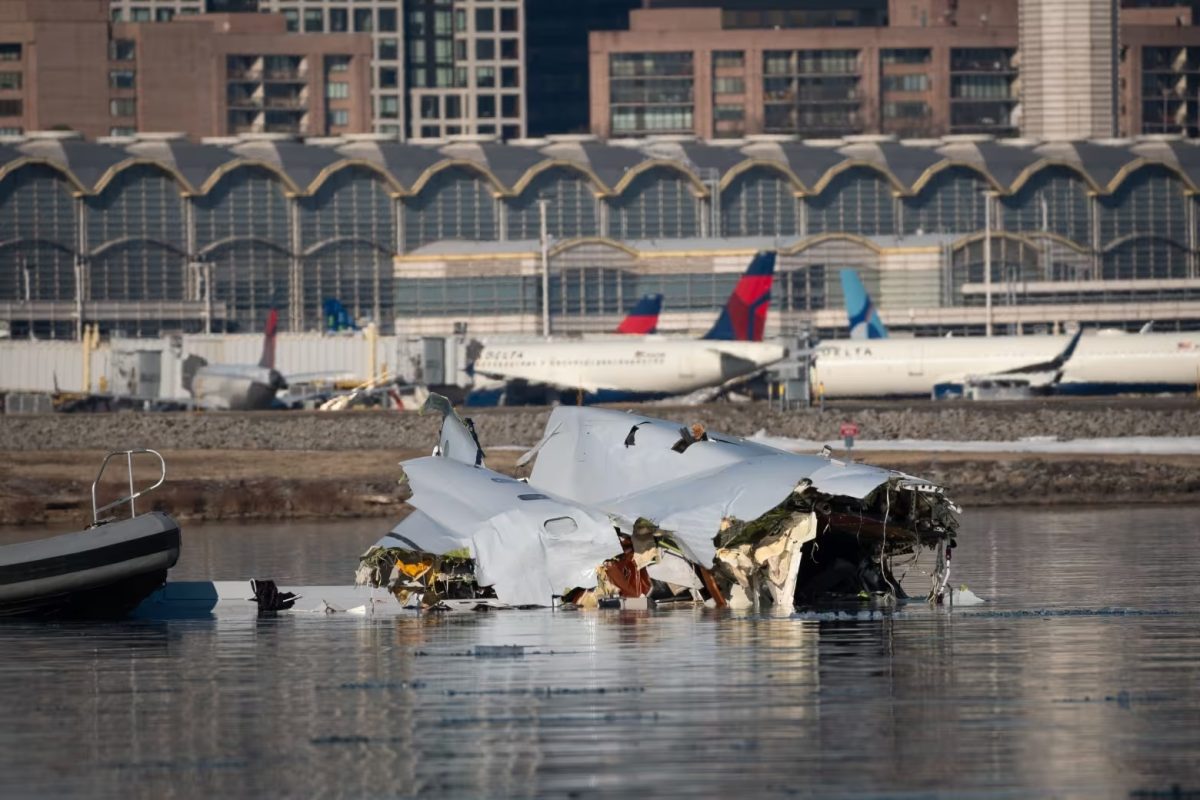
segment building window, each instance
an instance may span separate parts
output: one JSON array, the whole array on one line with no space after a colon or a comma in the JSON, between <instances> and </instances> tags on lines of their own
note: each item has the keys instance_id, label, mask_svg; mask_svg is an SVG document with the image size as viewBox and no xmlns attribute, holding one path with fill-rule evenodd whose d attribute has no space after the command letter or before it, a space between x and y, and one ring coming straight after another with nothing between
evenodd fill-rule
<instances>
[{"instance_id":1,"label":"building window","mask_svg":"<svg viewBox=\"0 0 1200 800\"><path fill-rule=\"evenodd\" d=\"M384 38L379 40L378 59L386 61L393 61L398 59L398 40L394 38Z\"/></svg>"},{"instance_id":2,"label":"building window","mask_svg":"<svg viewBox=\"0 0 1200 800\"><path fill-rule=\"evenodd\" d=\"M329 30L332 32L348 32L348 14L346 9L331 8L329 11Z\"/></svg>"},{"instance_id":3,"label":"building window","mask_svg":"<svg viewBox=\"0 0 1200 800\"><path fill-rule=\"evenodd\" d=\"M134 22L148 22L152 21L152 16L150 8L133 8L131 11L131 20Z\"/></svg>"},{"instance_id":4,"label":"building window","mask_svg":"<svg viewBox=\"0 0 1200 800\"><path fill-rule=\"evenodd\" d=\"M284 9L282 13L285 19L286 29L289 32L298 32L300 28L299 17L299 11L295 9Z\"/></svg>"},{"instance_id":5,"label":"building window","mask_svg":"<svg viewBox=\"0 0 1200 800\"><path fill-rule=\"evenodd\" d=\"M910 74L906 75L883 75L883 91L915 92L927 91L929 87L929 77L924 74Z\"/></svg>"},{"instance_id":6,"label":"building window","mask_svg":"<svg viewBox=\"0 0 1200 800\"><path fill-rule=\"evenodd\" d=\"M345 99L349 97L349 82L332 81L326 84L326 99Z\"/></svg>"},{"instance_id":7,"label":"building window","mask_svg":"<svg viewBox=\"0 0 1200 800\"><path fill-rule=\"evenodd\" d=\"M518 10L514 8L502 8L500 11L500 30L506 32L515 32L519 30L519 23Z\"/></svg>"},{"instance_id":8,"label":"building window","mask_svg":"<svg viewBox=\"0 0 1200 800\"><path fill-rule=\"evenodd\" d=\"M501 67L501 86L505 88L517 88L519 85L519 67Z\"/></svg>"},{"instance_id":9,"label":"building window","mask_svg":"<svg viewBox=\"0 0 1200 800\"><path fill-rule=\"evenodd\" d=\"M21 59L22 47L20 43L0 43L0 61L17 61Z\"/></svg>"},{"instance_id":10,"label":"building window","mask_svg":"<svg viewBox=\"0 0 1200 800\"><path fill-rule=\"evenodd\" d=\"M496 108L495 97L490 95L480 95L476 97L477 113L477 117L484 119L490 119L496 117Z\"/></svg>"},{"instance_id":11,"label":"building window","mask_svg":"<svg viewBox=\"0 0 1200 800\"><path fill-rule=\"evenodd\" d=\"M907 64L923 64L931 62L931 50L924 48L898 48L894 49L883 49L881 55L881 60L884 65Z\"/></svg>"},{"instance_id":12,"label":"building window","mask_svg":"<svg viewBox=\"0 0 1200 800\"><path fill-rule=\"evenodd\" d=\"M462 32L466 31L466 13L464 9L456 9L454 13L454 32Z\"/></svg>"},{"instance_id":13,"label":"building window","mask_svg":"<svg viewBox=\"0 0 1200 800\"><path fill-rule=\"evenodd\" d=\"M155 9L155 20L158 22L169 22L174 18L175 12L173 9L165 8Z\"/></svg>"},{"instance_id":14,"label":"building window","mask_svg":"<svg viewBox=\"0 0 1200 800\"><path fill-rule=\"evenodd\" d=\"M520 138L520 130L519 126L511 125L506 125L502 127L502 133L501 135L503 139L508 140Z\"/></svg>"},{"instance_id":15,"label":"building window","mask_svg":"<svg viewBox=\"0 0 1200 800\"><path fill-rule=\"evenodd\" d=\"M408 43L407 55L409 62L419 64L425 62L426 58L426 41L423 39L416 39Z\"/></svg>"},{"instance_id":16,"label":"building window","mask_svg":"<svg viewBox=\"0 0 1200 800\"><path fill-rule=\"evenodd\" d=\"M489 32L495 30L495 13L494 9L488 8L477 8L475 12L475 30L478 32Z\"/></svg>"},{"instance_id":17,"label":"building window","mask_svg":"<svg viewBox=\"0 0 1200 800\"><path fill-rule=\"evenodd\" d=\"M745 65L744 51L713 51L713 63L715 68L720 68L743 69Z\"/></svg>"},{"instance_id":18,"label":"building window","mask_svg":"<svg viewBox=\"0 0 1200 800\"><path fill-rule=\"evenodd\" d=\"M22 72L0 72L0 90L18 90L22 88Z\"/></svg>"},{"instance_id":19,"label":"building window","mask_svg":"<svg viewBox=\"0 0 1200 800\"><path fill-rule=\"evenodd\" d=\"M110 100L110 114L114 117L131 117L136 115L136 102L134 98L114 98Z\"/></svg>"},{"instance_id":20,"label":"building window","mask_svg":"<svg viewBox=\"0 0 1200 800\"><path fill-rule=\"evenodd\" d=\"M466 88L468 85L468 67L455 67L453 71L453 81L452 85L457 88Z\"/></svg>"},{"instance_id":21,"label":"building window","mask_svg":"<svg viewBox=\"0 0 1200 800\"><path fill-rule=\"evenodd\" d=\"M19 99L13 100L0 100L0 117L8 117L21 116L23 113L23 101Z\"/></svg>"},{"instance_id":22,"label":"building window","mask_svg":"<svg viewBox=\"0 0 1200 800\"><path fill-rule=\"evenodd\" d=\"M434 27L434 34L438 36L450 36L453 32L453 23L450 11L435 11L433 15Z\"/></svg>"},{"instance_id":23,"label":"building window","mask_svg":"<svg viewBox=\"0 0 1200 800\"><path fill-rule=\"evenodd\" d=\"M495 48L495 40L487 38L476 39L475 46L475 56L477 60L494 60L496 51Z\"/></svg>"},{"instance_id":24,"label":"building window","mask_svg":"<svg viewBox=\"0 0 1200 800\"><path fill-rule=\"evenodd\" d=\"M123 13L121 9L114 8L110 10L110 18L111 22L121 22L123 19Z\"/></svg>"},{"instance_id":25,"label":"building window","mask_svg":"<svg viewBox=\"0 0 1200 800\"><path fill-rule=\"evenodd\" d=\"M393 67L385 67L380 69L379 74L379 84L380 88L391 89L398 87L398 70Z\"/></svg>"},{"instance_id":26,"label":"building window","mask_svg":"<svg viewBox=\"0 0 1200 800\"><path fill-rule=\"evenodd\" d=\"M110 44L110 59L116 61L131 61L135 59L135 42L131 40L115 39Z\"/></svg>"},{"instance_id":27,"label":"building window","mask_svg":"<svg viewBox=\"0 0 1200 800\"><path fill-rule=\"evenodd\" d=\"M445 118L450 119L459 119L462 115L462 97L455 95L450 95L445 98Z\"/></svg>"},{"instance_id":28,"label":"building window","mask_svg":"<svg viewBox=\"0 0 1200 800\"><path fill-rule=\"evenodd\" d=\"M344 109L337 109L327 112L327 122L329 127L346 127L349 123L349 118L348 111Z\"/></svg>"},{"instance_id":29,"label":"building window","mask_svg":"<svg viewBox=\"0 0 1200 800\"><path fill-rule=\"evenodd\" d=\"M425 125L420 128L420 135L422 138L433 139L440 137L440 132L438 126L434 125Z\"/></svg>"},{"instance_id":30,"label":"building window","mask_svg":"<svg viewBox=\"0 0 1200 800\"><path fill-rule=\"evenodd\" d=\"M500 58L503 60L515 60L519 58L519 41L515 38L505 38L500 40Z\"/></svg>"},{"instance_id":31,"label":"building window","mask_svg":"<svg viewBox=\"0 0 1200 800\"><path fill-rule=\"evenodd\" d=\"M744 79L740 77L718 77L714 79L714 92L718 94L744 94L745 90Z\"/></svg>"},{"instance_id":32,"label":"building window","mask_svg":"<svg viewBox=\"0 0 1200 800\"><path fill-rule=\"evenodd\" d=\"M23 134L23 129L18 126L0 126L0 136L19 136Z\"/></svg>"},{"instance_id":33,"label":"building window","mask_svg":"<svg viewBox=\"0 0 1200 800\"><path fill-rule=\"evenodd\" d=\"M495 87L495 69L492 67L478 67L476 70L476 87Z\"/></svg>"},{"instance_id":34,"label":"building window","mask_svg":"<svg viewBox=\"0 0 1200 800\"><path fill-rule=\"evenodd\" d=\"M511 94L501 95L501 116L505 118L515 118L519 116L519 96Z\"/></svg>"},{"instance_id":35,"label":"building window","mask_svg":"<svg viewBox=\"0 0 1200 800\"><path fill-rule=\"evenodd\" d=\"M379 9L378 14L378 30L382 32L395 32L397 29L397 13L395 9Z\"/></svg>"},{"instance_id":36,"label":"building window","mask_svg":"<svg viewBox=\"0 0 1200 800\"><path fill-rule=\"evenodd\" d=\"M903 119L914 120L923 119L930 116L931 110L927 103L919 102L888 102L883 104L883 114L886 119Z\"/></svg>"},{"instance_id":37,"label":"building window","mask_svg":"<svg viewBox=\"0 0 1200 800\"><path fill-rule=\"evenodd\" d=\"M394 96L385 96L379 98L379 117L387 119L396 119L399 115L399 99Z\"/></svg>"},{"instance_id":38,"label":"building window","mask_svg":"<svg viewBox=\"0 0 1200 800\"><path fill-rule=\"evenodd\" d=\"M351 56L345 55L326 56L326 64L328 72L347 72L350 66Z\"/></svg>"},{"instance_id":39,"label":"building window","mask_svg":"<svg viewBox=\"0 0 1200 800\"><path fill-rule=\"evenodd\" d=\"M477 132L482 135L486 135L495 134L496 130L495 131L496 126L493 124L481 124L477 126Z\"/></svg>"},{"instance_id":40,"label":"building window","mask_svg":"<svg viewBox=\"0 0 1200 800\"><path fill-rule=\"evenodd\" d=\"M322 9L307 9L304 13L304 32L309 33L315 33L324 32L324 21Z\"/></svg>"},{"instance_id":41,"label":"building window","mask_svg":"<svg viewBox=\"0 0 1200 800\"><path fill-rule=\"evenodd\" d=\"M610 55L610 75L614 77L656 76L691 76L693 72L693 54L689 52L663 52L659 53L620 53Z\"/></svg>"},{"instance_id":42,"label":"building window","mask_svg":"<svg viewBox=\"0 0 1200 800\"><path fill-rule=\"evenodd\" d=\"M406 32L407 36L410 40L418 37L422 37L426 34L425 23L425 14L421 11L410 11L408 17L408 24Z\"/></svg>"},{"instance_id":43,"label":"building window","mask_svg":"<svg viewBox=\"0 0 1200 800\"><path fill-rule=\"evenodd\" d=\"M135 72L132 70L112 70L110 73L110 88L117 89L131 89L135 88Z\"/></svg>"},{"instance_id":44,"label":"building window","mask_svg":"<svg viewBox=\"0 0 1200 800\"><path fill-rule=\"evenodd\" d=\"M693 54L689 52L661 52L657 53L623 53L610 55L610 86L611 122L613 133L632 134L643 132L691 132L693 125Z\"/></svg>"},{"instance_id":45,"label":"building window","mask_svg":"<svg viewBox=\"0 0 1200 800\"><path fill-rule=\"evenodd\" d=\"M435 72L435 86L442 88L448 88L454 85L455 75L455 69L447 67L438 67Z\"/></svg>"},{"instance_id":46,"label":"building window","mask_svg":"<svg viewBox=\"0 0 1200 800\"><path fill-rule=\"evenodd\" d=\"M451 64L455 60L453 54L453 49L463 42L443 38L434 40L434 63L441 65Z\"/></svg>"},{"instance_id":47,"label":"building window","mask_svg":"<svg viewBox=\"0 0 1200 800\"><path fill-rule=\"evenodd\" d=\"M354 24L354 28L356 32L372 32L374 29L371 9L355 9L353 12Z\"/></svg>"},{"instance_id":48,"label":"building window","mask_svg":"<svg viewBox=\"0 0 1200 800\"><path fill-rule=\"evenodd\" d=\"M744 107L740 105L716 105L715 110L715 119L718 121L740 121L744 120Z\"/></svg>"},{"instance_id":49,"label":"building window","mask_svg":"<svg viewBox=\"0 0 1200 800\"><path fill-rule=\"evenodd\" d=\"M115 126L110 128L109 135L112 136L132 136L136 134L136 128L125 126Z\"/></svg>"},{"instance_id":50,"label":"building window","mask_svg":"<svg viewBox=\"0 0 1200 800\"><path fill-rule=\"evenodd\" d=\"M421 117L425 119L439 119L438 96L427 96L420 97L420 109Z\"/></svg>"}]
</instances>

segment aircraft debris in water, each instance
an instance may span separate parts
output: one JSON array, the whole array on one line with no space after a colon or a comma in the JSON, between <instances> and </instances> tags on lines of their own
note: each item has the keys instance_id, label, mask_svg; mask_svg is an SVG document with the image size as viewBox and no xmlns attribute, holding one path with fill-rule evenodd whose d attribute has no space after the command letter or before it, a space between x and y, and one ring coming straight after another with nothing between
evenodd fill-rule
<instances>
[{"instance_id":1,"label":"aircraft debris in water","mask_svg":"<svg viewBox=\"0 0 1200 800\"><path fill-rule=\"evenodd\" d=\"M443 414L439 440L432 456L401 462L414 511L361 557L357 580L362 585L387 588L404 605L419 607L595 605L692 602L739 608L785 607L833 598L904 598L897 569L926 553L934 553L929 600L947 599L950 554L956 543L958 510L938 485L903 473L819 455L799 455L705 429L615 410L562 406L552 412L541 440L517 464L533 464L527 481L490 471L471 420L458 417L446 399L434 394L425 407Z\"/></svg>"}]
</instances>

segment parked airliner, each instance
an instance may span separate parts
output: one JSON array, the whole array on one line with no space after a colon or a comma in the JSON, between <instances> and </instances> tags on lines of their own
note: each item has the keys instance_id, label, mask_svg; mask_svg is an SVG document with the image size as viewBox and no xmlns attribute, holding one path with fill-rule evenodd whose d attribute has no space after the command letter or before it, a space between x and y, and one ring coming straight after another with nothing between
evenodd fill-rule
<instances>
[{"instance_id":1,"label":"parked airliner","mask_svg":"<svg viewBox=\"0 0 1200 800\"><path fill-rule=\"evenodd\" d=\"M275 406L277 393L288 385L282 374L275 369L275 344L278 322L278 312L272 308L267 317L262 355L258 364L209 364L200 356L188 356L183 365L183 384L198 407L213 410L261 410Z\"/></svg>"},{"instance_id":2,"label":"parked airliner","mask_svg":"<svg viewBox=\"0 0 1200 800\"><path fill-rule=\"evenodd\" d=\"M887 338L824 340L816 347L812 386L821 386L826 397L885 397L930 396L944 388L952 392L969 380L999 376L1021 379L1032 389L1057 394L1151 393L1195 390L1200 379L1200 333L1128 333L1106 331L1085 333L1071 350L1072 336L1054 335ZM857 315L866 323L874 307L869 298L851 301L847 291L847 309L853 327L857 308L865 309ZM880 320L878 330L887 335Z\"/></svg>"},{"instance_id":3,"label":"parked airliner","mask_svg":"<svg viewBox=\"0 0 1200 800\"><path fill-rule=\"evenodd\" d=\"M580 393L587 402L608 402L651 399L680 395L742 378L786 357L783 346L762 341L775 263L775 252L756 253L710 331L699 340L646 337L613 338L600 341L549 341L486 347L473 366L475 373L506 382L510 391L516 390L543 400L562 398L570 402Z\"/></svg>"}]
</instances>

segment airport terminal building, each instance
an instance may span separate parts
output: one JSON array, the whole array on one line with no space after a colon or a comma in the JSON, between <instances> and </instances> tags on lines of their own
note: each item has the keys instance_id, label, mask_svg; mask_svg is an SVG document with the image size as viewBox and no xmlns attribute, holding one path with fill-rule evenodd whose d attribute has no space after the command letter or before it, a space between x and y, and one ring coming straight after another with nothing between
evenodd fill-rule
<instances>
[{"instance_id":1,"label":"airport terminal building","mask_svg":"<svg viewBox=\"0 0 1200 800\"><path fill-rule=\"evenodd\" d=\"M1171 135L1056 143L973 135L915 140L876 135L817 140L767 135L709 142L683 136L603 141L584 134L500 143L483 136L415 144L376 134L307 140L263 133L194 142L164 133L87 141L67 132L0 138L0 317L13 337L72 338L88 323L121 335L261 330L269 308L279 308L285 331L321 330L323 299L338 298L358 319L377 321L383 333L430 335L540 332L544 302L553 332L608 331L645 291L665 293L664 330L705 330L754 250L772 248L781 253L768 332L845 333L838 269L858 269L891 328L926 333L984 331L985 240L991 240L991 290L997 331L1030 330L1072 321L1127 327L1200 328L1200 145Z\"/></svg>"}]
</instances>

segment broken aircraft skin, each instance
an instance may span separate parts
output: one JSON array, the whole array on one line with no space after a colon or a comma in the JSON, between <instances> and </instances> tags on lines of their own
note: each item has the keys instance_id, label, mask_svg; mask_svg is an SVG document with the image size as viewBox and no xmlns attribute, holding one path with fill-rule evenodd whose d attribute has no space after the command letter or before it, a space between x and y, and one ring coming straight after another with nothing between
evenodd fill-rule
<instances>
[{"instance_id":1,"label":"broken aircraft skin","mask_svg":"<svg viewBox=\"0 0 1200 800\"><path fill-rule=\"evenodd\" d=\"M405 604L428 608L475 599L485 606L549 606L561 601L587 607L647 598L656 602L701 602L721 608L781 607L868 595L890 600L906 598L896 573L901 560L908 566L924 551L936 551L929 601L940 602L947 597L950 554L955 542L958 509L936 485L902 473L818 455L800 455L693 426L607 409L561 406L552 412L541 441L517 462L533 468L526 482L488 470L471 422L458 417L446 399L434 396L425 407L444 415L435 455L401 463L415 510L362 557L358 582L387 587Z\"/></svg>"}]
</instances>

